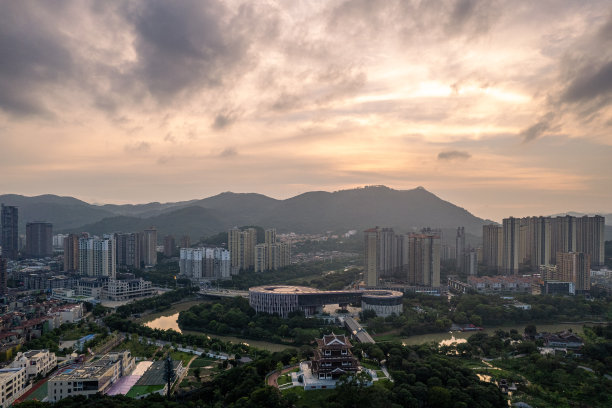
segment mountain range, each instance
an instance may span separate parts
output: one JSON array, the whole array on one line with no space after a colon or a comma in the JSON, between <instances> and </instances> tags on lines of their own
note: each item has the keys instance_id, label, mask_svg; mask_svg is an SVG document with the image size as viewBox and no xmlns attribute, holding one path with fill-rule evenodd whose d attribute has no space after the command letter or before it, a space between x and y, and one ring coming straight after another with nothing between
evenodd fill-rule
<instances>
[{"instance_id":1,"label":"mountain range","mask_svg":"<svg viewBox=\"0 0 612 408\"><path fill-rule=\"evenodd\" d=\"M254 193L237 193L227 192L203 199L168 203L155 202L144 204L115 205L111 204L95 205L70 197L43 195L32 197L10 194L0 196L0 203L19 207L20 231L25 232L25 223L31 221L47 221L53 223L55 232L87 232L98 235L105 233L139 231L154 225L158 230L160 236L171 234L176 236L189 235L194 239L215 234L235 226L252 225L276 228L278 232L321 233L326 231L343 232L353 229L361 230L378 225L394 227L400 232L410 232L424 227L441 228L448 239L454 239L454 230L459 226L464 226L468 234L474 238L482 234L482 225L493 222L476 217L466 210L440 198L421 187L409 190L396 190L383 186L368 187L331 192L315 191L280 200Z\"/></svg>"}]
</instances>

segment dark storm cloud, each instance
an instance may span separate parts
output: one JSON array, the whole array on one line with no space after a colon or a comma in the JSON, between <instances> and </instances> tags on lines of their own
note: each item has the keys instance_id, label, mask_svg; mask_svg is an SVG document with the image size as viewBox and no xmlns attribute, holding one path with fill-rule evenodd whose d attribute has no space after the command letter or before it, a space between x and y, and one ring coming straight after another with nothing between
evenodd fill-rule
<instances>
[{"instance_id":1,"label":"dark storm cloud","mask_svg":"<svg viewBox=\"0 0 612 408\"><path fill-rule=\"evenodd\" d=\"M595 98L607 95L612 91L612 60L592 71L591 69L584 70L592 72L581 72L577 78L568 86L562 97L563 101L572 103L591 100Z\"/></svg>"},{"instance_id":2,"label":"dark storm cloud","mask_svg":"<svg viewBox=\"0 0 612 408\"><path fill-rule=\"evenodd\" d=\"M130 7L127 18L128 22L133 25L136 36L135 49L138 56L138 61L130 74L134 81L140 81L151 95L160 102L165 102L182 93L196 92L202 89L220 87L239 69L244 69L250 43L248 19L250 14L247 6L242 6L235 15L220 2L212 0L205 1L195 0L173 1L154 0L141 2L138 6Z\"/></svg>"},{"instance_id":3,"label":"dark storm cloud","mask_svg":"<svg viewBox=\"0 0 612 408\"><path fill-rule=\"evenodd\" d=\"M554 117L554 113L550 112L544 116L536 123L525 130L521 131L519 135L523 138L523 142L527 143L545 134L551 127L551 123Z\"/></svg>"},{"instance_id":4,"label":"dark storm cloud","mask_svg":"<svg viewBox=\"0 0 612 408\"><path fill-rule=\"evenodd\" d=\"M612 52L612 13L607 20L594 34L590 33L579 39L574 46L569 49L566 56L561 62L561 80L568 85L564 87L560 94L559 101L567 105L585 120L589 121L603 108L610 105L612 101Z\"/></svg>"},{"instance_id":5,"label":"dark storm cloud","mask_svg":"<svg viewBox=\"0 0 612 408\"><path fill-rule=\"evenodd\" d=\"M464 160L471 158L471 154L469 152L457 150L449 150L451 151L446 151L438 153L438 160L448 160L448 161L457 159Z\"/></svg>"},{"instance_id":6,"label":"dark storm cloud","mask_svg":"<svg viewBox=\"0 0 612 408\"><path fill-rule=\"evenodd\" d=\"M74 67L68 39L53 23L51 16L43 7L37 8L30 3L19 1L4 1L0 6L0 109L13 114L19 115L42 114L52 114L42 100L40 94L47 87L58 85L70 80ZM58 3L58 9L63 3Z\"/></svg>"}]
</instances>

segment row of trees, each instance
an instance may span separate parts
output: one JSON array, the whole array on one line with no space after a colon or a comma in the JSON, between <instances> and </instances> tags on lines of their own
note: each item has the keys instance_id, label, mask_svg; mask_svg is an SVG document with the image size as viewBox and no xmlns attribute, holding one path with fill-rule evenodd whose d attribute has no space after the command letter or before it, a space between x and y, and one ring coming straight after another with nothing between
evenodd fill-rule
<instances>
[{"instance_id":1,"label":"row of trees","mask_svg":"<svg viewBox=\"0 0 612 408\"><path fill-rule=\"evenodd\" d=\"M531 305L531 310L524 310L512 306L512 301L495 295L467 294L452 297L449 302L446 297L407 294L404 298L404 311L400 316L393 315L385 318L377 317L370 311L362 313L362 319L373 332L379 333L391 330L399 331L402 336L445 331L454 323L462 325L470 323L479 326L492 326L530 322L571 321L578 321L582 319L606 319L609 312L612 308L612 299L596 299L588 300L581 296L568 297L544 295L540 296L524 295L516 295L514 299Z\"/></svg>"},{"instance_id":2,"label":"row of trees","mask_svg":"<svg viewBox=\"0 0 612 408\"><path fill-rule=\"evenodd\" d=\"M147 298L118 307L115 313L124 318L128 317L134 314L142 313L146 311L162 311L168 309L172 304L188 298L198 292L199 288L190 286L181 288L167 292L161 295Z\"/></svg>"},{"instance_id":3,"label":"row of trees","mask_svg":"<svg viewBox=\"0 0 612 408\"><path fill-rule=\"evenodd\" d=\"M319 319L306 318L303 313L297 312L290 315L288 319L284 319L277 316L260 313L256 314L254 309L250 307L248 300L240 297L220 300L216 303L204 303L193 306L188 310L180 312L178 320L180 329L199 331L216 334L226 335L230 334L245 338L260 339L285 344L299 345L311 343L315 338L319 338L330 332L331 328Z\"/></svg>"}]
</instances>

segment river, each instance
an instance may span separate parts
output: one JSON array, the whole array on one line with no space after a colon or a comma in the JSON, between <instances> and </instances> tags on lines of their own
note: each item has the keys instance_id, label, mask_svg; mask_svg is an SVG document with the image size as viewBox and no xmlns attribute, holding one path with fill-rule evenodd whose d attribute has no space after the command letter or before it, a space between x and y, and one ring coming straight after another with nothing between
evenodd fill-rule
<instances>
[{"instance_id":1,"label":"river","mask_svg":"<svg viewBox=\"0 0 612 408\"><path fill-rule=\"evenodd\" d=\"M438 333L418 335L400 339L403 344L408 345L415 345L432 342L442 345L449 345L455 342L461 343L466 341L466 339L477 332L446 332L444 333ZM179 328L177 320L179 314L173 310L164 315L155 315L153 319L142 323L146 326L165 330L172 329L180 333L203 334L207 333L192 331L184 331ZM208 334L209 336L218 338L224 341L230 341L234 343L247 343L251 346L272 351L280 351L287 348L291 348L291 346L268 342L246 339L230 336L224 336L213 334ZM575 332L581 332L583 325L575 323L536 324L536 327L539 332L556 332L571 329ZM482 332L489 334L493 334L496 330L501 329L508 331L515 329L522 334L527 323L524 324L508 326L500 326L485 328Z\"/></svg>"},{"instance_id":2,"label":"river","mask_svg":"<svg viewBox=\"0 0 612 408\"><path fill-rule=\"evenodd\" d=\"M161 329L163 330L172 329L180 333L188 334L205 335L234 343L245 343L253 347L267 350L272 352L281 351L288 348L296 348L294 347L270 342L239 338L231 336L225 336L214 334L210 334L197 331L187 331L181 330L177 322L179 313L169 314L155 317L154 319L147 322L143 322L144 325L154 329Z\"/></svg>"}]
</instances>

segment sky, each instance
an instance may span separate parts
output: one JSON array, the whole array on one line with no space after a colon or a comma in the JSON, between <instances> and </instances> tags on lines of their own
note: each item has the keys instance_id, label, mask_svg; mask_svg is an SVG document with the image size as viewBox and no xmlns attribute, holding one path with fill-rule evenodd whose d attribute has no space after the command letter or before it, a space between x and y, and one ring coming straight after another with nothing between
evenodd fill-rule
<instances>
[{"instance_id":1,"label":"sky","mask_svg":"<svg viewBox=\"0 0 612 408\"><path fill-rule=\"evenodd\" d=\"M208 0L58 1L0 0L0 193L69 195L94 203L124 203L165 202L202 198L226 191L261 193L279 199L314 190L335 190L382 184L400 190L420 186L480 217L498 220L508 216L544 215L572 211L612 213L612 1L349 0L235 1Z\"/></svg>"}]
</instances>

